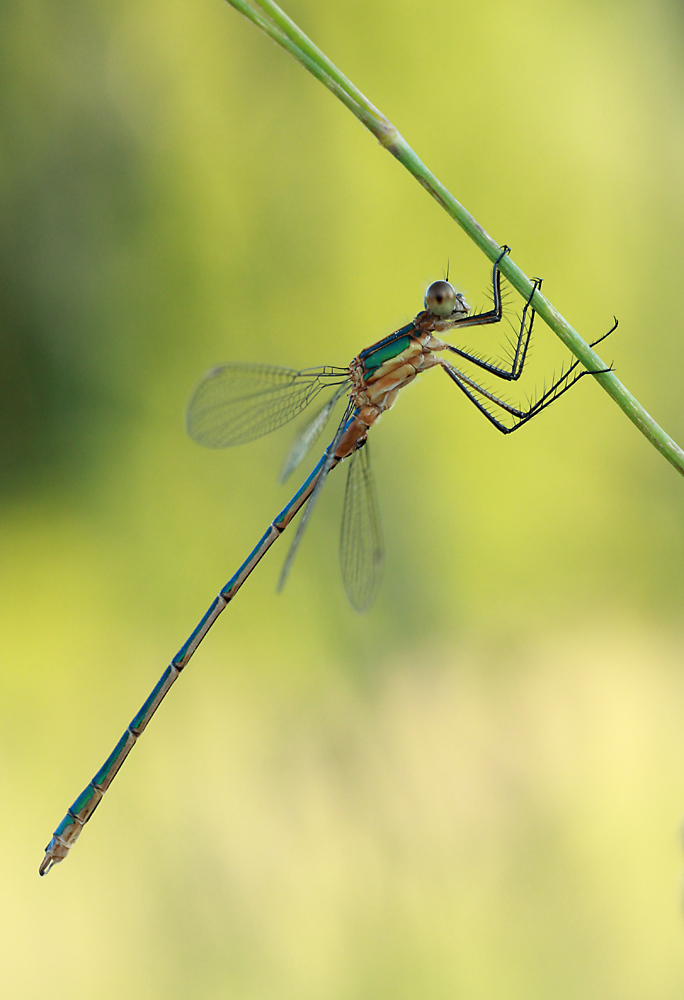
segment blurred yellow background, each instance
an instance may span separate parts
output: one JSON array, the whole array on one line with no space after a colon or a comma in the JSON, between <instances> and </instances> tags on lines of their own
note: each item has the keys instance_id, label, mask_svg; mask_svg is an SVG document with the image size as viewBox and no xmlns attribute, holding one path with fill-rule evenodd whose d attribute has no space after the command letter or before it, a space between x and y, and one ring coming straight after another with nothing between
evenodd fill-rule
<instances>
[{"instance_id":1,"label":"blurred yellow background","mask_svg":"<svg viewBox=\"0 0 684 1000\"><path fill-rule=\"evenodd\" d=\"M684 483L590 379L513 437L501 438L439 372L424 375L373 433L373 455L387 551L380 601L364 619L346 605L336 561L344 472L332 475L283 595L273 592L288 540L275 547L213 630L127 763L69 859L41 881L36 871L49 837L210 602L293 491L275 480L293 429L225 453L200 450L184 434L183 411L192 386L208 366L231 358L297 366L340 364L417 313L426 286L450 265L452 281L477 303L489 280L489 264L445 214L329 93L227 5L214 0L5 0L0 11L0 467L1 765L0 991L4 997L283 1000L681 998L684 978L679 827L684 811ZM287 11L393 121L427 164L530 275L542 275L549 298L589 341L622 321L601 352L635 396L683 443L684 21L680 5L659 0L453 3L290 0ZM557 369L566 352L540 322L525 395Z\"/></svg>"}]
</instances>

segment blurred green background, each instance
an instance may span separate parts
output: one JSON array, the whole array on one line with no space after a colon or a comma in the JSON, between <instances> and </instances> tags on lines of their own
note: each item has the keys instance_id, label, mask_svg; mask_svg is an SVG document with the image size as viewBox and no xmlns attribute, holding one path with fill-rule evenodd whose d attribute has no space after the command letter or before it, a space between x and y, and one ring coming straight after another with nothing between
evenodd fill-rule
<instances>
[{"instance_id":1,"label":"blurred green background","mask_svg":"<svg viewBox=\"0 0 684 1000\"><path fill-rule=\"evenodd\" d=\"M380 998L681 998L684 978L679 827L684 810L684 483L590 379L512 438L501 438L439 372L419 379L374 432L372 445L387 551L381 599L365 619L348 609L336 565L343 473L332 476L283 595L273 592L288 541L270 554L202 646L66 863L40 881L36 869L53 828L108 753L175 651L292 491L275 481L292 429L230 452L204 452L185 437L182 411L192 386L208 366L231 358L297 366L340 364L415 315L426 286L450 263L452 280L477 304L490 267L461 231L331 95L227 5L214 0L5 0L0 8L0 530L2 875L0 879L0 980L4 997L325 1000ZM589 340L622 321L602 353L637 397L681 444L684 440L682 287L684 279L684 22L681 5L663 0L460 2L290 0L287 11L396 124L426 163L529 274L544 276L548 297ZM525 395L558 367L566 352L540 322Z\"/></svg>"}]
</instances>

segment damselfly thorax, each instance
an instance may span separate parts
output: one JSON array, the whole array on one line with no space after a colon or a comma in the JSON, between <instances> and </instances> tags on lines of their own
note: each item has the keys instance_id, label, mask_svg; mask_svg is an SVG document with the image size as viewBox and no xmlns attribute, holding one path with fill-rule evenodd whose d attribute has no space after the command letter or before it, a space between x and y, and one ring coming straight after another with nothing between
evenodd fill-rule
<instances>
[{"instance_id":1,"label":"damselfly thorax","mask_svg":"<svg viewBox=\"0 0 684 1000\"><path fill-rule=\"evenodd\" d=\"M446 280L432 283L426 294L426 309L417 315L411 323L367 348L354 358L348 367L351 387L350 397L354 405L353 423L344 433L336 451L336 457L344 459L365 442L368 430L382 414L392 407L400 391L414 380L418 374L442 363L434 354L448 349L448 343L434 336L434 331L447 329L456 322L468 316L469 308L460 294Z\"/></svg>"},{"instance_id":2,"label":"damselfly thorax","mask_svg":"<svg viewBox=\"0 0 684 1000\"><path fill-rule=\"evenodd\" d=\"M392 407L400 391L414 380L418 374L440 363L433 352L445 350L446 344L429 333L422 333L412 324L390 337L376 343L354 358L348 367L351 386L350 397L354 405L353 423L343 435L336 451L336 456L342 459L347 457L365 441L368 430L382 414Z\"/></svg>"}]
</instances>

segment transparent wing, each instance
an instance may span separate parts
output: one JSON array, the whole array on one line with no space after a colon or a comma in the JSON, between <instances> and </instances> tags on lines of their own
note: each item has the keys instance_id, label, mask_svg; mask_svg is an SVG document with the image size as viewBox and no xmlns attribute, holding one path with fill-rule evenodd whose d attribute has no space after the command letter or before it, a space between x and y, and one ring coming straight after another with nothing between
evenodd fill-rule
<instances>
[{"instance_id":1,"label":"transparent wing","mask_svg":"<svg viewBox=\"0 0 684 1000\"><path fill-rule=\"evenodd\" d=\"M304 532L329 473L338 460L334 456L343 434L354 405L350 400L332 442L326 450L325 455L325 460L315 487L308 501L300 519L296 533L281 571L277 589L280 592L284 586Z\"/></svg>"},{"instance_id":2,"label":"transparent wing","mask_svg":"<svg viewBox=\"0 0 684 1000\"><path fill-rule=\"evenodd\" d=\"M345 590L350 603L357 612L362 613L369 609L377 596L383 568L383 548L378 508L368 448L367 444L351 456L346 488L342 520L340 544L340 563Z\"/></svg>"},{"instance_id":3,"label":"transparent wing","mask_svg":"<svg viewBox=\"0 0 684 1000\"><path fill-rule=\"evenodd\" d=\"M285 460L280 477L280 482L284 482L302 461L310 449L319 437L325 427L335 405L349 389L349 384L346 380L336 391L333 395L306 425L295 440Z\"/></svg>"},{"instance_id":4,"label":"transparent wing","mask_svg":"<svg viewBox=\"0 0 684 1000\"><path fill-rule=\"evenodd\" d=\"M275 430L295 417L326 387L336 385L346 378L346 370L326 367L309 369L301 371L265 365L231 363L212 369L204 376L191 397L187 413L187 430L192 439L206 447L219 448L245 443Z\"/></svg>"}]
</instances>

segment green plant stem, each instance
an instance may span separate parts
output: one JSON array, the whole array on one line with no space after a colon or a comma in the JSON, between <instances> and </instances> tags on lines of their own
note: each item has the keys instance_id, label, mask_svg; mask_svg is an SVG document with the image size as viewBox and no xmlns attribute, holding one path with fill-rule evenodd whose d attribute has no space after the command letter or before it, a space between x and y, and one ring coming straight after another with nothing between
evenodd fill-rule
<instances>
[{"instance_id":1,"label":"green plant stem","mask_svg":"<svg viewBox=\"0 0 684 1000\"><path fill-rule=\"evenodd\" d=\"M341 100L378 140L417 180L457 223L493 263L500 255L500 246L429 170L393 125L346 77L272 0L253 0L261 10L257 10L245 0L226 0L284 48ZM537 313L646 437L680 473L684 475L684 452L654 420L578 333L538 289L531 300ZM508 255L501 260L500 271L526 301L530 297L533 287L532 282Z\"/></svg>"}]
</instances>

